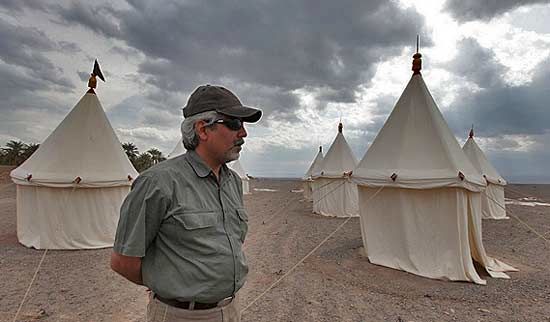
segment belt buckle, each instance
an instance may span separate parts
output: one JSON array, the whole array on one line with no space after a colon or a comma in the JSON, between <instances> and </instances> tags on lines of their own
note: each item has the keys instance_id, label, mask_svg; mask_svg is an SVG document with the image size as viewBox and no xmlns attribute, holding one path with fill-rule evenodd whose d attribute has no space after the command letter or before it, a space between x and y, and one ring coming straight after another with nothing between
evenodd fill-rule
<instances>
[{"instance_id":1,"label":"belt buckle","mask_svg":"<svg viewBox=\"0 0 550 322\"><path fill-rule=\"evenodd\" d=\"M233 296L227 297L223 299L217 303L217 307L222 307L227 305L230 304L235 297L235 295L231 295Z\"/></svg>"}]
</instances>

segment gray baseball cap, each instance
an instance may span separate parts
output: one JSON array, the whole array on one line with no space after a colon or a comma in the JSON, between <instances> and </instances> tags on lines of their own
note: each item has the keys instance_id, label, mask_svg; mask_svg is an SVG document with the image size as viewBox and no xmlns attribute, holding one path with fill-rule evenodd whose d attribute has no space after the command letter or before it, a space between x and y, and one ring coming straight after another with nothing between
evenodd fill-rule
<instances>
[{"instance_id":1,"label":"gray baseball cap","mask_svg":"<svg viewBox=\"0 0 550 322\"><path fill-rule=\"evenodd\" d=\"M227 89L221 86L207 85L202 85L197 88L190 96L186 105L183 109L183 113L184 117L188 117L197 114L208 111L215 111L221 114L238 118L245 122L255 123L261 118L262 111L254 108L243 106L237 96Z\"/></svg>"}]
</instances>

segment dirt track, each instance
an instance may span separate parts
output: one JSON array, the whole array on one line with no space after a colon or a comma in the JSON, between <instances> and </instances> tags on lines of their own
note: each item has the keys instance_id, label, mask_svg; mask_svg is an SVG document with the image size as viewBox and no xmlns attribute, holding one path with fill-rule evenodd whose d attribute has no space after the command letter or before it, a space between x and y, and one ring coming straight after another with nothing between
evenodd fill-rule
<instances>
[{"instance_id":1,"label":"dirt track","mask_svg":"<svg viewBox=\"0 0 550 322\"><path fill-rule=\"evenodd\" d=\"M550 321L550 247L515 219L483 222L484 243L488 253L520 269L518 273L511 273L511 280L488 279L488 286L433 280L370 264L361 252L362 244L358 218L353 218L339 231L293 272L243 314L243 321ZM17 321L142 321L147 297L144 288L134 286L109 270L108 264L110 249L80 251L49 251L46 256ZM246 249L250 270L247 283L241 293L242 309L285 273L342 223L344 219L326 218L311 214L311 203L301 200L301 194L289 190L302 188L299 181L254 180L250 188L271 188L277 192L256 192L244 197L250 218ZM18 243L16 237L15 186L5 179L0 185L0 321L12 321L15 314L44 251L28 249ZM509 205L507 210L550 238L550 207L530 207ZM550 186L513 186L509 187L550 202ZM506 196L517 198L510 190Z\"/></svg>"}]
</instances>

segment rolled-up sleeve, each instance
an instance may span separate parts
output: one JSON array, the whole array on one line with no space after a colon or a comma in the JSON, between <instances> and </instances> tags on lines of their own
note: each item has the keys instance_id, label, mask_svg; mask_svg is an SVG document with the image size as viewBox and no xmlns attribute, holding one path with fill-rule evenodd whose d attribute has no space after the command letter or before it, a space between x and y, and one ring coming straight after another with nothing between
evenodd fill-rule
<instances>
[{"instance_id":1,"label":"rolled-up sleeve","mask_svg":"<svg viewBox=\"0 0 550 322\"><path fill-rule=\"evenodd\" d=\"M144 257L147 249L154 239L157 233L169 206L169 199L163 191L154 177L143 176L139 176L135 181L129 194L128 194L121 207L119 220L117 228L114 246L114 251L123 255L137 257Z\"/></svg>"}]
</instances>

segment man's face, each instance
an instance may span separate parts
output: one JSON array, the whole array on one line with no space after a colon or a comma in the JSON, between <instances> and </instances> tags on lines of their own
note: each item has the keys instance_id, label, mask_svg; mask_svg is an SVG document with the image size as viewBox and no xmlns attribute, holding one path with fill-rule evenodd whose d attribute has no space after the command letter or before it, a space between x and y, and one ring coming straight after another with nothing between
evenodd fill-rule
<instances>
[{"instance_id":1,"label":"man's face","mask_svg":"<svg viewBox=\"0 0 550 322\"><path fill-rule=\"evenodd\" d=\"M229 117L223 116L219 122L210 127L207 144L208 144L208 149L213 157L217 159L221 163L226 163L237 159L244 143L244 138L248 135L244 127L244 122L240 128L236 130L234 126L238 122L232 122L235 124L226 124L233 121ZM233 129L230 128L231 125L233 125Z\"/></svg>"}]
</instances>

